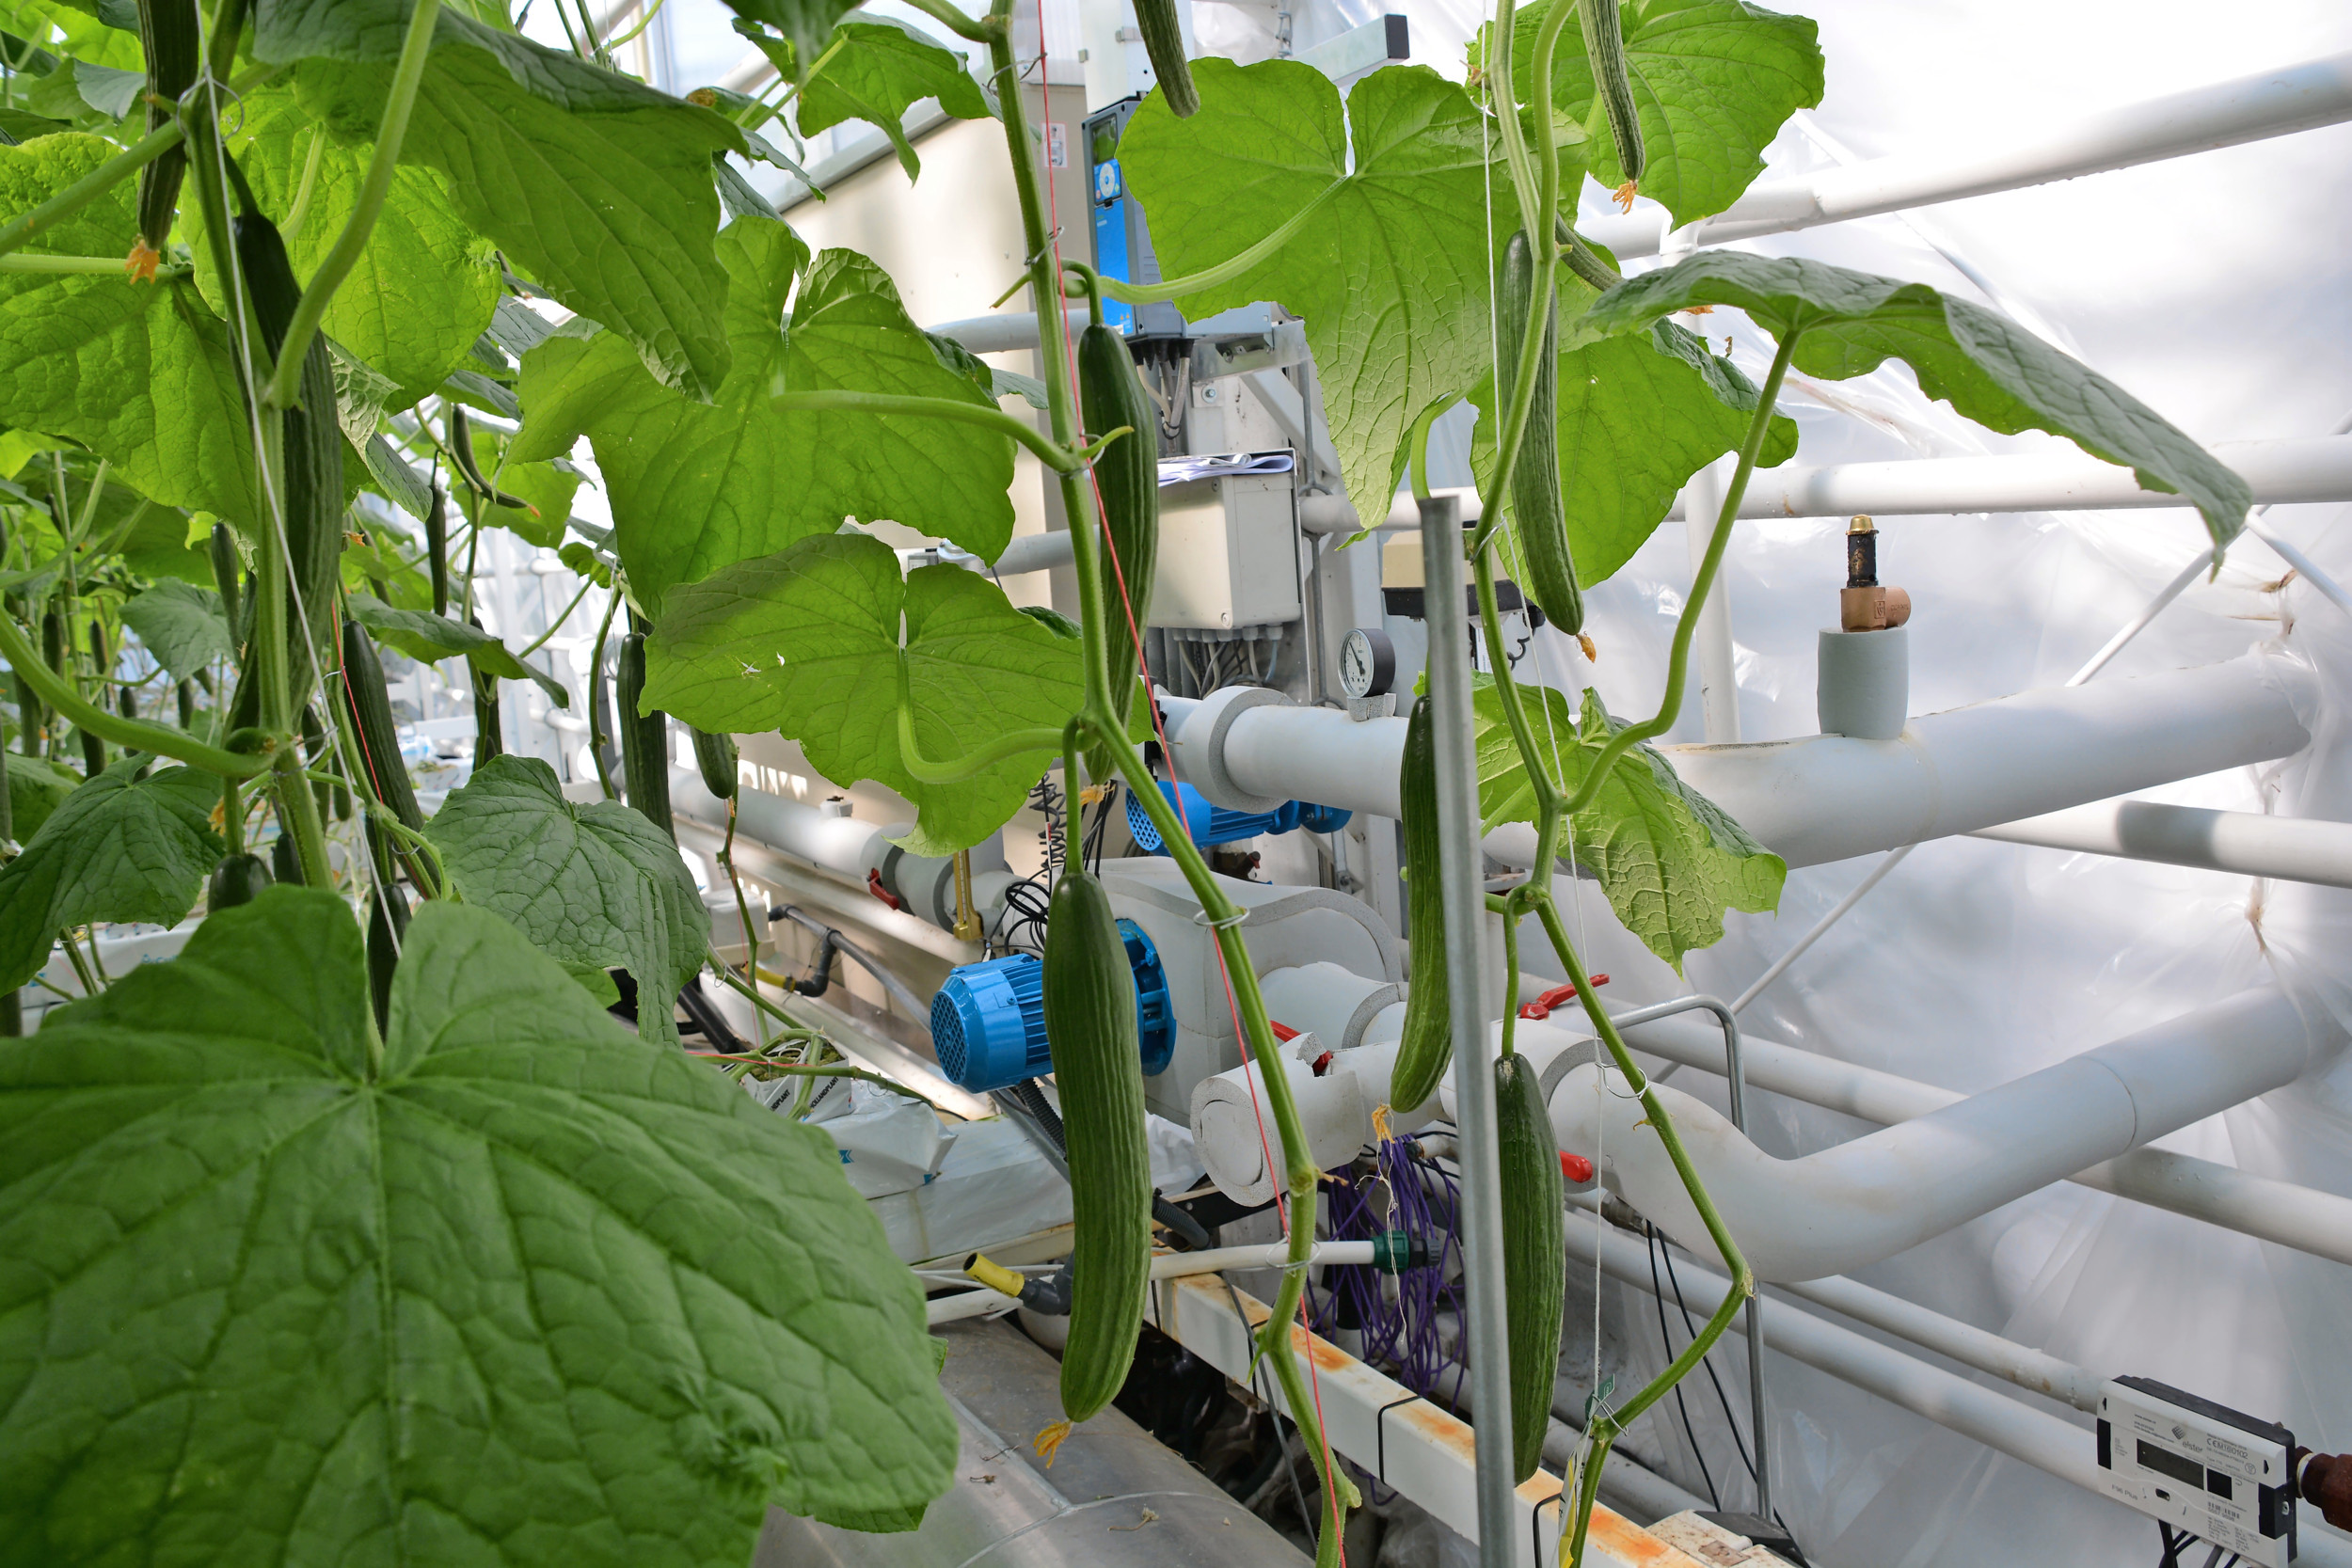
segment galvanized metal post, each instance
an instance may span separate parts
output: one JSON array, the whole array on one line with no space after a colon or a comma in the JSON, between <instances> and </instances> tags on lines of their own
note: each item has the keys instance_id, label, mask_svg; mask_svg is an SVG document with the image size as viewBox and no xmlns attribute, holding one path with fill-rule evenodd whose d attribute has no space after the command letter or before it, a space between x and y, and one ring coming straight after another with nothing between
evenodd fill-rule
<instances>
[{"instance_id":1,"label":"galvanized metal post","mask_svg":"<svg viewBox=\"0 0 2352 1568\"><path fill-rule=\"evenodd\" d=\"M1476 1494L1481 1561L1488 1568L1509 1568L1515 1560L1508 1346L1493 1057L1486 1019L1482 857L1479 842L1470 675L1465 621L1468 604L1459 497L1446 496L1419 501L1424 568L1424 613L1428 635L1427 684L1435 742L1440 870L1446 930L1444 953L1416 952L1416 969L1442 959L1448 982L1460 1163L1469 1354L1476 1419Z\"/></svg>"}]
</instances>

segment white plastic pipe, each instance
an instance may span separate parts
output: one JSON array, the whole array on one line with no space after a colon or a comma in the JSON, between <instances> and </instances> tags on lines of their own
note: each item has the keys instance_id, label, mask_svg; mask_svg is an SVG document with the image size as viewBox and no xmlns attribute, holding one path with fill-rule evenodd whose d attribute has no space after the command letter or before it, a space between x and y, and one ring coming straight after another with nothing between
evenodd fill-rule
<instances>
[{"instance_id":1,"label":"white plastic pipe","mask_svg":"<svg viewBox=\"0 0 2352 1568\"><path fill-rule=\"evenodd\" d=\"M2142 489L2129 469L2095 459L2068 445L2035 453L1759 468L1753 474L1738 515L1748 519L1790 517L2163 508L2187 505L2178 494ZM2258 505L2352 500L2352 436L2329 436L2217 444L2210 451L2249 483ZM1394 531L1418 528L1411 496L1401 496L1378 526ZM1316 532L1353 529L1353 514L1311 521L1302 508L1302 525ZM1460 491L1466 518L1481 515L1475 491ZM1683 520L1685 506L1678 497L1667 515L1668 520Z\"/></svg>"},{"instance_id":2,"label":"white plastic pipe","mask_svg":"<svg viewBox=\"0 0 2352 1568\"><path fill-rule=\"evenodd\" d=\"M1958 152L1898 155L1752 186L1731 208L1696 225L1694 241L1704 245L2051 182L2303 131L2352 119L2352 55L2337 55L2106 110L2005 146L1979 141ZM1621 257L1658 254L1663 236L1657 214L1596 220L1585 233Z\"/></svg>"},{"instance_id":3,"label":"white plastic pipe","mask_svg":"<svg viewBox=\"0 0 2352 1568\"><path fill-rule=\"evenodd\" d=\"M740 835L857 883L863 883L871 842L884 831L881 826L743 786L738 786L736 831ZM726 803L711 794L696 769L673 768L671 788L674 812L723 832L727 822Z\"/></svg>"},{"instance_id":4,"label":"white plastic pipe","mask_svg":"<svg viewBox=\"0 0 2352 1568\"><path fill-rule=\"evenodd\" d=\"M1786 1282L1843 1274L1906 1250L2013 1199L2295 1080L2312 1064L2317 1049L2342 1045L2331 1025L2320 1040L2283 994L2265 988L2249 990L1889 1129L1796 1160L1766 1155L1706 1103L1663 1085L1657 1089L1697 1171L1759 1278ZM1706 1231L1658 1138L1643 1132L1641 1101L1613 1093L1589 1064L1569 1071L1549 1102L1562 1149L1603 1156L1603 1180L1685 1245L1706 1247Z\"/></svg>"},{"instance_id":5,"label":"white plastic pipe","mask_svg":"<svg viewBox=\"0 0 2352 1568\"><path fill-rule=\"evenodd\" d=\"M2297 751L2309 742L2299 715L2316 705L2315 683L2307 666L2278 657L2249 656L2201 669L2026 693L1913 720L1901 737L1884 742L1829 736L1736 745L1663 748L1681 776L1793 866L1819 863L2000 824ZM1215 767L1199 729L1215 716L1206 705L1186 721L1175 739L1183 776L1204 787L1221 772L1249 796L1309 800L1380 816L1398 815L1397 780L1406 720L1351 721L1341 710L1267 704L1229 714ZM1486 850L1507 863L1526 864L1533 848L1533 828L1514 824L1487 835Z\"/></svg>"},{"instance_id":6,"label":"white plastic pipe","mask_svg":"<svg viewBox=\"0 0 2352 1568\"><path fill-rule=\"evenodd\" d=\"M2352 1199L2167 1150L2143 1148L2072 1173L2070 1181L2352 1266ZM1884 1126L1922 1117L1967 1099L1959 1092L1910 1080L1742 1032L1742 1059L1750 1085ZM1628 1029L1625 1037L1635 1049L1720 1075L1723 1070L1721 1038L1710 1021L1677 1016ZM1549 1026L1520 1024L1522 1032Z\"/></svg>"},{"instance_id":7,"label":"white plastic pipe","mask_svg":"<svg viewBox=\"0 0 2352 1568\"><path fill-rule=\"evenodd\" d=\"M1034 311L1005 311L939 323L925 329L931 334L949 339L974 354L982 354L1039 348L1040 344L1040 316ZM1070 307L1064 315L1070 332L1082 332L1090 320L1088 307Z\"/></svg>"},{"instance_id":8,"label":"white plastic pipe","mask_svg":"<svg viewBox=\"0 0 2352 1568\"><path fill-rule=\"evenodd\" d=\"M2096 803L1977 830L1975 837L2341 887L2352 887L2352 824L2126 800Z\"/></svg>"},{"instance_id":9,"label":"white plastic pipe","mask_svg":"<svg viewBox=\"0 0 2352 1568\"><path fill-rule=\"evenodd\" d=\"M1851 1279L1832 1276L1782 1286L1787 1291L2029 1390L2046 1395L2086 1412L2096 1412L2104 1380L2084 1368Z\"/></svg>"},{"instance_id":10,"label":"white plastic pipe","mask_svg":"<svg viewBox=\"0 0 2352 1568\"><path fill-rule=\"evenodd\" d=\"M1074 537L1068 530L1053 530L1013 538L993 566L993 573L999 577L1068 566L1074 562Z\"/></svg>"}]
</instances>

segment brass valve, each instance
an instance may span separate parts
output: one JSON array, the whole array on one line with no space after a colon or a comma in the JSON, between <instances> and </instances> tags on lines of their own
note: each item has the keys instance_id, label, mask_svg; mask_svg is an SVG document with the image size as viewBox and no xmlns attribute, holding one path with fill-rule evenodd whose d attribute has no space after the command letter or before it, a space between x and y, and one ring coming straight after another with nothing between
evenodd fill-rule
<instances>
[{"instance_id":1,"label":"brass valve","mask_svg":"<svg viewBox=\"0 0 2352 1568\"><path fill-rule=\"evenodd\" d=\"M1883 630L1903 626L1910 617L1912 603L1909 594L1901 588L1883 586L1877 581L1876 526L1868 515L1853 516L1847 533L1847 582L1840 594L1840 630L1847 632Z\"/></svg>"}]
</instances>

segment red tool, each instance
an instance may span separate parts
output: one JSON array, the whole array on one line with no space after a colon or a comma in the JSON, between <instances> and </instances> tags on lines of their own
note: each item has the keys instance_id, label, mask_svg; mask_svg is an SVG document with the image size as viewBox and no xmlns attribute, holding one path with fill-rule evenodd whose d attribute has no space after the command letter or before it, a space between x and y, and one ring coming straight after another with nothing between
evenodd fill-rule
<instances>
[{"instance_id":1,"label":"red tool","mask_svg":"<svg viewBox=\"0 0 2352 1568\"><path fill-rule=\"evenodd\" d=\"M906 907L904 900L884 887L878 869L868 869L866 884L870 894L895 911L903 911Z\"/></svg>"},{"instance_id":2,"label":"red tool","mask_svg":"<svg viewBox=\"0 0 2352 1568\"><path fill-rule=\"evenodd\" d=\"M1594 1179L1595 1167L1591 1161L1580 1155L1563 1151L1559 1155L1564 1177L1570 1184L1581 1185L1590 1182Z\"/></svg>"},{"instance_id":3,"label":"red tool","mask_svg":"<svg viewBox=\"0 0 2352 1568\"><path fill-rule=\"evenodd\" d=\"M1575 999L1579 993L1574 984L1565 984L1542 992L1537 998L1522 1006L1518 1015L1521 1020L1538 1022L1547 1019L1551 1011ZM1610 975L1604 973L1591 975L1591 982L1596 988L1609 983Z\"/></svg>"}]
</instances>

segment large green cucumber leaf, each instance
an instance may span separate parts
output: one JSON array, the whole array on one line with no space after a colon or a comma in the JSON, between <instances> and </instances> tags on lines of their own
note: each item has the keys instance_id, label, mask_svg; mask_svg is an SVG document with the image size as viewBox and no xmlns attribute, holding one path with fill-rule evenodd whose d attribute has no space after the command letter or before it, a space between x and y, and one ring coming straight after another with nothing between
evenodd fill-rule
<instances>
[{"instance_id":1,"label":"large green cucumber leaf","mask_svg":"<svg viewBox=\"0 0 2352 1568\"><path fill-rule=\"evenodd\" d=\"M216 591L200 588L180 579L167 579L123 603L119 617L175 680L188 680L216 661L233 661L235 651L222 599Z\"/></svg>"},{"instance_id":2,"label":"large green cucumber leaf","mask_svg":"<svg viewBox=\"0 0 2352 1568\"><path fill-rule=\"evenodd\" d=\"M138 286L119 276L0 273L0 426L75 440L111 464L114 477L164 505L199 508L243 521L255 515L252 451L226 328L187 280ZM22 147L0 147L0 210L23 214L93 171L120 150L98 136L64 132ZM136 231L135 182L124 181L24 247L26 252L102 256L124 253Z\"/></svg>"},{"instance_id":3,"label":"large green cucumber leaf","mask_svg":"<svg viewBox=\"0 0 2352 1568\"><path fill-rule=\"evenodd\" d=\"M140 778L140 759L124 758L75 789L52 810L17 858L0 869L0 990L14 990L40 973L59 930L95 921L146 921L170 927L185 915L225 847L210 827L210 815L223 796L217 777L187 767L160 768Z\"/></svg>"},{"instance_id":4,"label":"large green cucumber leaf","mask_svg":"<svg viewBox=\"0 0 2352 1568\"><path fill-rule=\"evenodd\" d=\"M1277 301L1304 319L1349 498L1367 523L1386 515L1404 467L1403 438L1421 413L1460 399L1487 371L1491 357L1487 195L1497 168L1483 139L1479 113L1465 90L1423 67L1386 67L1354 86L1343 117L1339 90L1324 74L1295 61L1271 60L1246 67L1209 57L1193 66L1202 107L1180 122L1154 93L1122 133L1118 152L1128 182L1149 212L1164 275L1182 277L1232 259L1304 213L1278 250L1230 283L1177 301L1194 318L1260 300ZM1496 227L1504 239L1516 225L1508 197L1498 198Z\"/></svg>"},{"instance_id":5,"label":"large green cucumber leaf","mask_svg":"<svg viewBox=\"0 0 2352 1568\"><path fill-rule=\"evenodd\" d=\"M459 656L485 673L503 679L532 681L560 707L568 707L569 689L543 671L523 662L501 640L473 626L444 615L397 609L367 594L347 594L347 613L379 641L427 665Z\"/></svg>"},{"instance_id":6,"label":"large green cucumber leaf","mask_svg":"<svg viewBox=\"0 0 2352 1568\"><path fill-rule=\"evenodd\" d=\"M1682 783L1661 752L1643 743L1621 754L1590 806L1570 820L1577 863L1594 869L1612 909L1629 931L1680 974L1684 955L1720 941L1725 910L1759 912L1775 910L1786 876L1786 863L1752 838L1722 809ZM1491 676L1474 676L1473 714L1483 828L1534 819L1534 796ZM1589 688L1583 694L1581 715L1566 695L1548 687L1518 688L1537 736L1556 751L1562 786L1571 794L1580 789L1610 736L1626 725L1611 718Z\"/></svg>"},{"instance_id":7,"label":"large green cucumber leaf","mask_svg":"<svg viewBox=\"0 0 2352 1568\"><path fill-rule=\"evenodd\" d=\"M1585 319L1600 330L1622 332L1696 304L1736 306L1776 338L1802 331L1792 362L1798 372L1833 380L1865 374L1893 357L1911 366L1925 395L1949 402L1959 413L2005 435L2034 428L2068 438L2095 457L2132 468L2142 488L2180 495L2199 508L2218 554L2243 527L2251 494L2244 481L2130 392L1995 312L1918 284L1868 275L1814 261L1711 250L1619 285L1599 297Z\"/></svg>"},{"instance_id":8,"label":"large green cucumber leaf","mask_svg":"<svg viewBox=\"0 0 2352 1568\"><path fill-rule=\"evenodd\" d=\"M448 178L432 166L411 162L401 165L357 264L331 299L322 327L337 345L392 383L376 404L380 409L404 409L437 388L487 325L504 289L490 245L455 215ZM303 111L292 85L273 84L247 96L245 128L230 143L263 211L282 226L291 215L316 142L318 165L300 228L283 235L297 278L311 277L355 210L373 150L373 141L342 141ZM216 298L209 248L199 237L190 241L210 298ZM202 224L191 202L183 221L199 236ZM375 432L372 420L364 432L346 432L359 447Z\"/></svg>"},{"instance_id":9,"label":"large green cucumber leaf","mask_svg":"<svg viewBox=\"0 0 2352 1568\"><path fill-rule=\"evenodd\" d=\"M897 720L906 700L921 754L934 763L961 757L1015 728L1061 726L1084 705L1081 645L1012 607L993 582L959 565L928 566L902 577L896 552L867 535L842 533L815 538L672 591L649 641L645 710L660 709L711 734L779 730L801 743L811 765L837 785L876 779L917 804L918 823L903 842L915 853L939 856L976 843L1008 820L1052 759L1052 749L1016 754L957 784L918 784L900 762Z\"/></svg>"},{"instance_id":10,"label":"large green cucumber leaf","mask_svg":"<svg viewBox=\"0 0 2352 1568\"><path fill-rule=\"evenodd\" d=\"M965 424L910 417L776 411L770 401L776 390L848 388L946 398L989 407L992 397L942 361L879 268L852 251L826 251L811 261L803 242L783 223L746 216L721 232L718 250L733 279L727 312L735 366L712 404L700 404L656 386L621 345L581 327L560 331L524 356L521 387L526 424L509 451L509 462L552 459L587 434L607 485L618 549L639 601L658 608L672 586L837 529L845 517L893 520L993 559L1010 538L1013 449L1009 438ZM792 317L779 331L787 296Z\"/></svg>"},{"instance_id":11,"label":"large green cucumber leaf","mask_svg":"<svg viewBox=\"0 0 2352 1568\"><path fill-rule=\"evenodd\" d=\"M29 841L59 805L84 782L79 774L68 768L38 756L11 753L5 762L13 835L21 842Z\"/></svg>"},{"instance_id":12,"label":"large green cucumber leaf","mask_svg":"<svg viewBox=\"0 0 2352 1568\"><path fill-rule=\"evenodd\" d=\"M903 116L917 103L933 97L950 116L964 119L987 118L991 108L961 55L952 53L895 21L848 21L837 26L827 48L835 52L800 94L793 108L798 127L804 137L850 119L864 119L886 133L910 181L918 177L919 160L902 127Z\"/></svg>"},{"instance_id":13,"label":"large green cucumber leaf","mask_svg":"<svg viewBox=\"0 0 2352 1568\"><path fill-rule=\"evenodd\" d=\"M565 800L550 767L543 760L502 755L491 760L449 798L426 829L465 901L496 912L567 967L625 969L640 982L639 1027L647 1037L675 1043L674 1009L662 1004L697 974L708 945L709 917L675 843L632 807L602 800L577 807Z\"/></svg>"},{"instance_id":14,"label":"large green cucumber leaf","mask_svg":"<svg viewBox=\"0 0 2352 1568\"><path fill-rule=\"evenodd\" d=\"M564 304L623 336L661 383L706 399L725 374L728 351L721 322L726 279L711 248L720 211L709 161L714 153L744 150L740 134L724 118L509 32L497 31L448 6L438 14L435 41L402 149L403 162L427 164L446 177L456 216ZM373 142L405 31L410 0L260 0L253 52L266 62L304 61L294 79L297 102L348 145Z\"/></svg>"},{"instance_id":15,"label":"large green cucumber leaf","mask_svg":"<svg viewBox=\"0 0 2352 1568\"><path fill-rule=\"evenodd\" d=\"M1638 190L1667 207L1679 225L1730 207L1763 169L1763 152L1794 110L1819 105L1824 92L1824 63L1812 19L1775 13L1740 0L1626 0L1618 14L1628 72L1643 134L1645 164ZM1512 61L1519 100L1532 99L1535 36L1551 3L1569 3L1573 11L1554 46L1553 103L1565 117L1587 128L1593 173L1613 188L1627 180L1593 78L1581 27L1583 10L1571 0L1547 0L1517 11Z\"/></svg>"},{"instance_id":16,"label":"large green cucumber leaf","mask_svg":"<svg viewBox=\"0 0 2352 1568\"><path fill-rule=\"evenodd\" d=\"M932 1372L920 1294L819 1132L766 1112L702 1063L628 1035L561 969L490 911L436 900L407 930L381 1049L373 1046L362 941L345 904L326 892L278 887L205 921L177 961L144 966L0 1052L0 1533L25 1561L564 1564L569 1568L740 1568L771 1500L799 1513L912 1509L951 1483L957 1429Z\"/></svg>"},{"instance_id":17,"label":"large green cucumber leaf","mask_svg":"<svg viewBox=\"0 0 2352 1568\"><path fill-rule=\"evenodd\" d=\"M1559 355L1555 402L1559 467L1568 536L1580 586L1590 587L1613 576L1655 531L1689 476L1743 441L1757 401L1757 388L1726 359L1709 354L1703 341L1671 322L1659 321L1645 331L1596 339ZM1474 469L1483 487L1492 468L1492 433L1499 423L1489 375L1470 395L1481 416L1473 431ZM1799 439L1794 420L1775 414L1758 462L1765 467L1793 456ZM1506 539L1516 545L1516 521Z\"/></svg>"},{"instance_id":18,"label":"large green cucumber leaf","mask_svg":"<svg viewBox=\"0 0 2352 1568\"><path fill-rule=\"evenodd\" d=\"M756 39L756 33L743 26L744 23L763 24L775 29L790 46L793 68L784 73L797 81L818 58L837 23L859 5L859 0L725 0L728 8L741 19L737 27ZM762 47L773 59L774 51Z\"/></svg>"}]
</instances>

